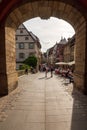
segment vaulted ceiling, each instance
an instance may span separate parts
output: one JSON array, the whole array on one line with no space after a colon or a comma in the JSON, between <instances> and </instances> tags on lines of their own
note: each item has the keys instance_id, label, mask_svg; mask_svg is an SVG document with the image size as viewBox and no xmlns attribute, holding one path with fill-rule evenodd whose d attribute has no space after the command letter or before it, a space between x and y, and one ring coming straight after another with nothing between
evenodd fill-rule
<instances>
[{"instance_id":1,"label":"vaulted ceiling","mask_svg":"<svg viewBox=\"0 0 87 130\"><path fill-rule=\"evenodd\" d=\"M40 4L41 2L42 6L45 6L43 5L49 3L49 1L53 2L54 0L6 0L0 0L0 23L5 20L9 13L10 13L16 8L25 3L30 2L35 2L36 1ZM87 9L87 0L56 0L54 1L58 2L57 1L65 2L63 3L69 4L75 7L76 8L78 8L76 9L80 11L80 9L84 16L86 16L87 14L86 15Z\"/></svg>"}]
</instances>

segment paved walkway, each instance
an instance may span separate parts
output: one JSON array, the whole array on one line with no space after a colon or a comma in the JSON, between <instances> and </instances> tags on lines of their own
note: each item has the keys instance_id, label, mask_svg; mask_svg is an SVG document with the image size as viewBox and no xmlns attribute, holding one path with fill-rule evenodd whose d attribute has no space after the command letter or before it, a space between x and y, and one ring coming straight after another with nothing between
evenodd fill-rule
<instances>
[{"instance_id":1,"label":"paved walkway","mask_svg":"<svg viewBox=\"0 0 87 130\"><path fill-rule=\"evenodd\" d=\"M44 77L45 73L39 73L37 74L33 74L25 75L19 78L19 87L7 96L0 99L0 130L87 130L87 97L76 91L77 90L72 90L72 84L71 84L67 86L64 84L65 82L61 77L55 76L52 78L50 78L50 74L49 73L47 78ZM72 96L72 91L73 91L73 95Z\"/></svg>"}]
</instances>

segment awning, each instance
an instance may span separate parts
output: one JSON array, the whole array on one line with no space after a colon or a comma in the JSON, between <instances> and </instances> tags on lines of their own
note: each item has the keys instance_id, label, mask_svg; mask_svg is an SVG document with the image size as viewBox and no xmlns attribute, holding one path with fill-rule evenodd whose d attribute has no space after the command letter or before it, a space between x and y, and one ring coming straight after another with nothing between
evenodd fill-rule
<instances>
[{"instance_id":1,"label":"awning","mask_svg":"<svg viewBox=\"0 0 87 130\"><path fill-rule=\"evenodd\" d=\"M60 62L54 63L57 65L70 65L70 66L75 64L75 61L71 61L73 62Z\"/></svg>"},{"instance_id":2,"label":"awning","mask_svg":"<svg viewBox=\"0 0 87 130\"><path fill-rule=\"evenodd\" d=\"M67 64L71 65L74 65L75 63L75 61L70 62Z\"/></svg>"},{"instance_id":3,"label":"awning","mask_svg":"<svg viewBox=\"0 0 87 130\"><path fill-rule=\"evenodd\" d=\"M54 64L58 65L68 65L68 63L64 62L58 62Z\"/></svg>"}]
</instances>

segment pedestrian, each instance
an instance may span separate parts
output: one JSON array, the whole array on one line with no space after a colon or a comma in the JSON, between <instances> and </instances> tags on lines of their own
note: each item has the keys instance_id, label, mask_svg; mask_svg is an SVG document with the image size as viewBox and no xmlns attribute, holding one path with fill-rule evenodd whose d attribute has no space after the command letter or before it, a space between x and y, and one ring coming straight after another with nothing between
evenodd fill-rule
<instances>
[{"instance_id":1,"label":"pedestrian","mask_svg":"<svg viewBox=\"0 0 87 130\"><path fill-rule=\"evenodd\" d=\"M28 74L28 68L25 69L25 74Z\"/></svg>"},{"instance_id":2,"label":"pedestrian","mask_svg":"<svg viewBox=\"0 0 87 130\"><path fill-rule=\"evenodd\" d=\"M53 76L53 68L52 64L50 68L51 76L52 78Z\"/></svg>"},{"instance_id":3,"label":"pedestrian","mask_svg":"<svg viewBox=\"0 0 87 130\"><path fill-rule=\"evenodd\" d=\"M45 68L45 77L47 77L48 69L47 65Z\"/></svg>"}]
</instances>

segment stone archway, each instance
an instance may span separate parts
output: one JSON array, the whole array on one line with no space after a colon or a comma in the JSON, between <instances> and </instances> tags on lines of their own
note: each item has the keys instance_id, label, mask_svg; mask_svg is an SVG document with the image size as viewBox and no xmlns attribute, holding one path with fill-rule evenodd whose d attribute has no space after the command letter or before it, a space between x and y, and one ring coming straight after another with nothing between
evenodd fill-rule
<instances>
[{"instance_id":1,"label":"stone archway","mask_svg":"<svg viewBox=\"0 0 87 130\"><path fill-rule=\"evenodd\" d=\"M15 68L16 65L15 60L15 32L18 26L22 23L27 20L38 16L42 18L43 19L47 19L51 16L52 16L64 19L72 25L76 32L76 39L75 58L76 65L74 77L75 77L75 86L85 93L87 92L86 79L87 75L86 77L86 44L87 40L86 36L87 26L86 16L83 15L83 11L81 7L80 9L80 6L76 6L74 2L72 3L71 1L71 4L66 1L67 2L61 2L61 0L57 1L51 0L53 1L43 1L45 0L40 1L34 0L36 1L26 3L20 6L13 10L8 16L6 20L4 25L1 26L2 31L0 31L0 39L2 40L1 44L2 48L3 46L1 55L2 57L3 65L0 65L1 74L0 77L1 83L0 94L6 94L13 90L17 85L17 76ZM4 77L4 81L3 79Z\"/></svg>"}]
</instances>

